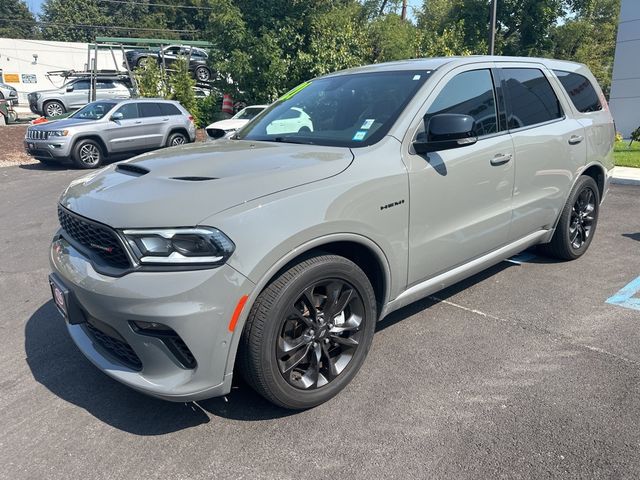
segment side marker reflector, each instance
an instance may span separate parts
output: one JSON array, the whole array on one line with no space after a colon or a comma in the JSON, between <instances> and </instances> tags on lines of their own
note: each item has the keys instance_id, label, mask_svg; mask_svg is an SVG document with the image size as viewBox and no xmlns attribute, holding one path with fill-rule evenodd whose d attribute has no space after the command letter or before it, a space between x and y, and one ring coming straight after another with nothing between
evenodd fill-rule
<instances>
[{"instance_id":1,"label":"side marker reflector","mask_svg":"<svg viewBox=\"0 0 640 480\"><path fill-rule=\"evenodd\" d=\"M240 299L235 309L228 327L229 331L232 332L234 331L239 317L248 298L248 295L243 295Z\"/></svg>"}]
</instances>

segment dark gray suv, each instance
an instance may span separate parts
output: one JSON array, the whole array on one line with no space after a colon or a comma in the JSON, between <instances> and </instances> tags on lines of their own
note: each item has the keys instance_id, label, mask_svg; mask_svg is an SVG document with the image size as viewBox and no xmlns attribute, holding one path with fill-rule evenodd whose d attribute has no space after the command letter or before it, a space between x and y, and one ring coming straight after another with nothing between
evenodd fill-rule
<instances>
[{"instance_id":1,"label":"dark gray suv","mask_svg":"<svg viewBox=\"0 0 640 480\"><path fill-rule=\"evenodd\" d=\"M175 146L195 141L195 127L193 118L178 102L155 99L137 99L135 100L107 100L90 103L67 118L32 126L27 129L24 143L27 153L45 164L56 163L71 159L78 168L98 168L107 157L152 150L164 147Z\"/></svg>"}]
</instances>

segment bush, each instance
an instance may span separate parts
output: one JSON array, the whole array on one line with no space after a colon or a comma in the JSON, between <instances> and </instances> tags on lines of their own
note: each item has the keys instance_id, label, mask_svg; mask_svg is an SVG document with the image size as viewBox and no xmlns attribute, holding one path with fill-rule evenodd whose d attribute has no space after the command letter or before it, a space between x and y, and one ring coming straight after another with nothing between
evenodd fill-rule
<instances>
[{"instance_id":1,"label":"bush","mask_svg":"<svg viewBox=\"0 0 640 480\"><path fill-rule=\"evenodd\" d=\"M190 73L188 67L188 60L181 58L174 63L172 71L169 76L168 81L170 92L169 98L177 101L194 117L196 125L198 124L199 112L196 97L194 92L195 82Z\"/></svg>"},{"instance_id":2,"label":"bush","mask_svg":"<svg viewBox=\"0 0 640 480\"><path fill-rule=\"evenodd\" d=\"M197 100L198 120L197 126L200 128L204 128L212 123L222 119L222 113L218 102L219 98L213 92L208 96Z\"/></svg>"}]
</instances>

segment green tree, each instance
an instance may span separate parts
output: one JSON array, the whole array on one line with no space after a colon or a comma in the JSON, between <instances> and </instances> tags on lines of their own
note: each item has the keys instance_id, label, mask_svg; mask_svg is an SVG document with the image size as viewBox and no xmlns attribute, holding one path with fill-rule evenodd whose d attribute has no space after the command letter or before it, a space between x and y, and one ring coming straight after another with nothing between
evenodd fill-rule
<instances>
[{"instance_id":1,"label":"green tree","mask_svg":"<svg viewBox=\"0 0 640 480\"><path fill-rule=\"evenodd\" d=\"M138 95L142 97L153 98L165 98L168 94L168 88L166 76L156 61L150 61L145 63L143 67L137 68L134 73L138 89Z\"/></svg>"},{"instance_id":2,"label":"green tree","mask_svg":"<svg viewBox=\"0 0 640 480\"><path fill-rule=\"evenodd\" d=\"M412 23L402 19L399 15L393 13L385 15L382 15L370 21L369 28L368 37L371 44L371 60L374 62L380 62L411 58L418 56L421 50L420 45L420 36L416 26Z\"/></svg>"},{"instance_id":3,"label":"green tree","mask_svg":"<svg viewBox=\"0 0 640 480\"><path fill-rule=\"evenodd\" d=\"M194 93L195 81L191 75L188 68L188 60L185 58L181 58L173 64L168 77L169 92L169 98L178 101L193 116L197 119L198 114L196 98Z\"/></svg>"},{"instance_id":4,"label":"green tree","mask_svg":"<svg viewBox=\"0 0 640 480\"><path fill-rule=\"evenodd\" d=\"M39 33L36 27L36 21L33 15L29 10L26 4L23 0L2 0L0 3L0 20L0 37L13 38L26 38L30 39L37 38Z\"/></svg>"}]
</instances>

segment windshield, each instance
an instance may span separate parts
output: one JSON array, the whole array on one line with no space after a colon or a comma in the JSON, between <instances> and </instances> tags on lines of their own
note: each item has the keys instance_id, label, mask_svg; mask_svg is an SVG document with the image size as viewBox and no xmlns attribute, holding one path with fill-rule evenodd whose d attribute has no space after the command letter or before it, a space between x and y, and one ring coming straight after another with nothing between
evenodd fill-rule
<instances>
[{"instance_id":1,"label":"windshield","mask_svg":"<svg viewBox=\"0 0 640 480\"><path fill-rule=\"evenodd\" d=\"M288 92L256 119L240 131L236 138L249 140L300 143L333 146L358 147L370 145L378 141L386 134L405 107L429 76L430 71L392 71L342 75L317 79L303 84Z\"/></svg>"},{"instance_id":2,"label":"windshield","mask_svg":"<svg viewBox=\"0 0 640 480\"><path fill-rule=\"evenodd\" d=\"M261 112L264 110L264 107L246 107L240 111L234 116L231 118L236 119L240 119L251 120Z\"/></svg>"},{"instance_id":3,"label":"windshield","mask_svg":"<svg viewBox=\"0 0 640 480\"><path fill-rule=\"evenodd\" d=\"M98 120L102 118L111 110L117 105L117 103L111 102L94 102L87 105L77 111L73 114L73 118L94 120Z\"/></svg>"}]
</instances>

